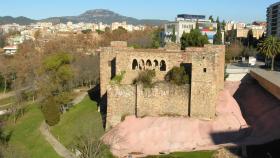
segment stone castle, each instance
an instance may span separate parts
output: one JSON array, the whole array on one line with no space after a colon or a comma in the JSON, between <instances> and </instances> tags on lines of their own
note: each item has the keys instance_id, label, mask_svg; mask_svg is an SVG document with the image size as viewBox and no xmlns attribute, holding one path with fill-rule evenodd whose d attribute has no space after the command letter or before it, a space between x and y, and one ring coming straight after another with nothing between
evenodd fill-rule
<instances>
[{"instance_id":1,"label":"stone castle","mask_svg":"<svg viewBox=\"0 0 280 158\"><path fill-rule=\"evenodd\" d=\"M183 51L173 46L167 47L164 49L135 49L128 47L126 42L116 41L111 43L111 47L105 47L100 49L100 85L101 97L105 97L107 106L106 125L106 129L113 127L119 123L128 115L135 115L136 117L153 116L186 116L202 119L211 119L215 117L216 100L219 92L224 86L225 45L206 45L203 47L190 47ZM164 77L174 66L184 66L186 70L191 76L191 80L190 84L179 86L164 82ZM159 82L151 88L144 88L143 85L133 85L134 79L138 77L139 73L145 70L155 70L156 73L155 80ZM121 72L125 72L120 84L109 84L112 78Z\"/></svg>"}]
</instances>

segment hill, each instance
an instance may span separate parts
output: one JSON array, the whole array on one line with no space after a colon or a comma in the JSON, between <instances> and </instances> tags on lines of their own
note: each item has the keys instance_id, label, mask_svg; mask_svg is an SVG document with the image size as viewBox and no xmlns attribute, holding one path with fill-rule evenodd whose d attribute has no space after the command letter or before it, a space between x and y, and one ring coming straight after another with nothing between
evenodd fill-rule
<instances>
[{"instance_id":1,"label":"hill","mask_svg":"<svg viewBox=\"0 0 280 158\"><path fill-rule=\"evenodd\" d=\"M110 24L113 22L120 22L125 21L129 24L137 25L141 24L145 25L161 25L169 21L165 20L151 19L138 19L121 15L112 11L103 9L97 9L93 10L89 10L84 13L77 16L54 17L53 17L41 20L44 21L56 23L65 23L69 21L71 21L75 23L80 22L88 22L93 23L91 22L97 23L101 22L106 24Z\"/></svg>"},{"instance_id":2,"label":"hill","mask_svg":"<svg viewBox=\"0 0 280 158\"><path fill-rule=\"evenodd\" d=\"M16 23L22 25L27 25L31 23L36 22L36 20L30 19L22 16L18 17L4 16L5 17L0 17L0 25L7 24Z\"/></svg>"}]
</instances>

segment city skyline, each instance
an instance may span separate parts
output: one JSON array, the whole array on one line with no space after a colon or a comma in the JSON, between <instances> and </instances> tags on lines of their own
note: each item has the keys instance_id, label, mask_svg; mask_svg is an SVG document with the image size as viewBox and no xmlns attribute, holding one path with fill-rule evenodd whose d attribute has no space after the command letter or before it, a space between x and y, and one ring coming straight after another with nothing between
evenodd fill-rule
<instances>
[{"instance_id":1,"label":"city skyline","mask_svg":"<svg viewBox=\"0 0 280 158\"><path fill-rule=\"evenodd\" d=\"M209 14L215 17L219 16L221 20L224 19L228 21L232 20L237 21L242 21L248 23L256 20L261 21L266 20L266 7L278 1L272 0L263 1L261 0L249 0L245 1L237 0L232 4L227 0L209 0L202 2L203 1L188 0L187 2L183 0L179 0L175 2L163 3L159 0L149 1L145 0L134 2L128 0L124 0L116 2L113 0L97 1L83 0L78 2L73 0L68 0L52 1L54 0L40 2L33 0L22 1L18 0L14 0L13 2L7 1L0 6L1 11L0 16L14 16L12 17L23 16L37 20L50 17L61 16L73 16L81 14L87 10L98 9L107 9L125 16L141 19L151 19L174 20L175 16L182 13L191 14L199 14L204 15L208 18Z\"/></svg>"}]
</instances>

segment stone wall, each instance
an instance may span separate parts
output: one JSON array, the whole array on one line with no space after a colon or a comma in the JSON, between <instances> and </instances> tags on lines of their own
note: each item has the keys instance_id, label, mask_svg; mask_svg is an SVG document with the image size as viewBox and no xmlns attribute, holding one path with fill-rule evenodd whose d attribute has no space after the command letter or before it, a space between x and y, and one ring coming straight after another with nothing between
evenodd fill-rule
<instances>
[{"instance_id":1,"label":"stone wall","mask_svg":"<svg viewBox=\"0 0 280 158\"><path fill-rule=\"evenodd\" d=\"M187 48L185 52L190 52L192 55L192 68L191 91L191 101L190 116L202 119L213 119L215 116L216 103L217 97L219 90L223 89L224 85L224 57L225 47L221 45L206 45L202 48Z\"/></svg>"},{"instance_id":2,"label":"stone wall","mask_svg":"<svg viewBox=\"0 0 280 158\"><path fill-rule=\"evenodd\" d=\"M106 125L106 129L110 129L108 128L113 127L116 125L121 122L122 118L129 115L135 115L136 101L136 87L133 85L110 85L109 87L108 85L107 96L107 108Z\"/></svg>"},{"instance_id":3,"label":"stone wall","mask_svg":"<svg viewBox=\"0 0 280 158\"><path fill-rule=\"evenodd\" d=\"M270 81L269 80L268 78L262 77L262 75L258 74L258 71L251 70L250 73L250 74L253 78L257 80L260 85L273 95L280 100L280 85L277 85L277 84ZM265 71L267 70L263 70L261 71Z\"/></svg>"},{"instance_id":4,"label":"stone wall","mask_svg":"<svg viewBox=\"0 0 280 158\"><path fill-rule=\"evenodd\" d=\"M108 102L107 106L107 110L106 127L108 129L116 125L121 122L124 117L130 115L136 115L137 117L152 116L188 116L189 106L189 96L190 86L188 85L179 86L171 84L165 83L157 83L151 88L145 88L141 85L112 85L108 86L107 97Z\"/></svg>"},{"instance_id":5,"label":"stone wall","mask_svg":"<svg viewBox=\"0 0 280 158\"><path fill-rule=\"evenodd\" d=\"M110 86L110 81L115 75L125 71L125 74L121 84L128 85L132 84L142 70L155 70L156 74L155 81L163 81L165 74L175 66L190 66L191 82L190 87L191 91L187 93L179 88L178 93L187 95L185 97L179 96L175 102L166 106L174 106L172 107L166 107L167 111L177 108L181 110L173 111L179 115L184 115L185 111L179 106L189 105L189 114L190 116L202 119L211 119L215 117L216 101L219 90L223 89L224 85L225 45L206 45L203 47L196 47L188 48L184 51L174 49L173 51L162 49L139 49L127 48L125 44L121 42L112 43L113 47L102 48L100 54L100 74L101 96L105 95L108 90L107 86ZM165 86L167 87L161 86L161 90L163 94L159 95L158 91L151 90L147 93L136 92L140 95L138 99L140 107L136 106L138 110L133 112L139 112L139 115L143 116L147 114L151 116L157 116L167 112L160 107L168 100L168 96L176 97L168 85ZM118 101L108 104L108 109L114 103L124 106L131 105L131 103L127 103L127 101L131 102L133 99L127 99L123 98L116 98ZM121 118L119 116L124 115L121 111L120 114L116 114L116 117ZM159 107L153 105L153 103L157 104ZM166 97L164 93L169 93ZM143 101L140 100L143 96ZM145 105L144 108L140 105ZM152 97L156 95L158 97Z\"/></svg>"},{"instance_id":6,"label":"stone wall","mask_svg":"<svg viewBox=\"0 0 280 158\"><path fill-rule=\"evenodd\" d=\"M158 83L152 88L145 88L144 89L142 85L137 86L137 117L152 116L188 116L189 104L189 97L190 87L189 85L177 86L173 84L163 83Z\"/></svg>"}]
</instances>

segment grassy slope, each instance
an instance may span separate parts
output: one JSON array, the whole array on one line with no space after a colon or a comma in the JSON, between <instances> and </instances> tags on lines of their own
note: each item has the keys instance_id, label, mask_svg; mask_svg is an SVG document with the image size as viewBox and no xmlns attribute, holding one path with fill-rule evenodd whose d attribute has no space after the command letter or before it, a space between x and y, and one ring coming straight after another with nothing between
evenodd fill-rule
<instances>
[{"instance_id":1,"label":"grassy slope","mask_svg":"<svg viewBox=\"0 0 280 158\"><path fill-rule=\"evenodd\" d=\"M58 125L54 126L51 130L54 135L66 146L70 148L76 136L83 135L90 133L93 134L98 137L103 136L104 132L102 125L100 114L97 110L96 103L92 101L87 97L81 102L81 103L77 105L68 112L63 115ZM175 153L165 156L151 156L148 158L211 158L214 152L212 151L203 151L201 152Z\"/></svg>"},{"instance_id":2,"label":"grassy slope","mask_svg":"<svg viewBox=\"0 0 280 158\"><path fill-rule=\"evenodd\" d=\"M169 155L161 156L150 156L146 158L212 158L215 152L213 151L198 151L196 152L179 152L173 153Z\"/></svg>"},{"instance_id":3,"label":"grassy slope","mask_svg":"<svg viewBox=\"0 0 280 158\"><path fill-rule=\"evenodd\" d=\"M96 103L90 100L87 96L82 102L78 104L74 107L70 109L70 111L62 115L61 119L58 125L54 126L51 130L54 135L67 147L70 147L76 137L89 134L93 135L99 138L100 137L104 134L104 128L103 130L101 116L99 112L97 112L97 107Z\"/></svg>"},{"instance_id":4,"label":"grassy slope","mask_svg":"<svg viewBox=\"0 0 280 158\"><path fill-rule=\"evenodd\" d=\"M10 131L11 130L13 131L11 139L9 143L12 146L18 151L25 153L24 155L27 155L27 157L36 158L60 158L47 141L46 142L39 130L40 124L41 124L43 120L43 116L40 110L37 105L30 105L27 112L23 117L19 119L15 125L13 123L9 123L6 128Z\"/></svg>"}]
</instances>

